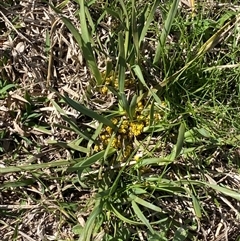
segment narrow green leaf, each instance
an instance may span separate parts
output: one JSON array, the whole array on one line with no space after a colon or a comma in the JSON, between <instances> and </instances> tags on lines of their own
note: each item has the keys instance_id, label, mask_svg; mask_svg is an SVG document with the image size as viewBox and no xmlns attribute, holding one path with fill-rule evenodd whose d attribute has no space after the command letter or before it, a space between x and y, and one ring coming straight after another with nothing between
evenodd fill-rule
<instances>
[{"instance_id":1,"label":"narrow green leaf","mask_svg":"<svg viewBox=\"0 0 240 241\"><path fill-rule=\"evenodd\" d=\"M132 0L132 9L131 26L132 34L134 46L136 53L137 59L139 59L139 35L137 23L136 9L135 4L135 0Z\"/></svg>"},{"instance_id":2,"label":"narrow green leaf","mask_svg":"<svg viewBox=\"0 0 240 241\"><path fill-rule=\"evenodd\" d=\"M162 209L155 205L146 201L141 198L138 197L133 194L130 194L129 196L132 200L141 205L154 211L158 212L162 212Z\"/></svg>"},{"instance_id":3,"label":"narrow green leaf","mask_svg":"<svg viewBox=\"0 0 240 241\"><path fill-rule=\"evenodd\" d=\"M67 149L68 148L81 152L85 153L89 153L89 149L79 146L75 145L76 144L70 143L62 142L54 140L49 140L46 142L50 145L54 145L62 147Z\"/></svg>"},{"instance_id":4,"label":"narrow green leaf","mask_svg":"<svg viewBox=\"0 0 240 241\"><path fill-rule=\"evenodd\" d=\"M62 10L66 7L70 0L65 0L63 1L56 6L59 10Z\"/></svg>"},{"instance_id":5,"label":"narrow green leaf","mask_svg":"<svg viewBox=\"0 0 240 241\"><path fill-rule=\"evenodd\" d=\"M110 206L112 210L113 213L121 220L126 223L133 225L142 225L142 224L141 222L137 222L132 220L125 217L116 209L114 207L111 203Z\"/></svg>"},{"instance_id":6,"label":"narrow green leaf","mask_svg":"<svg viewBox=\"0 0 240 241\"><path fill-rule=\"evenodd\" d=\"M126 62L125 57L125 53L123 37L122 32L119 32L118 37L119 54L118 59L118 65L119 71L118 82L119 92L122 93L124 92L125 76Z\"/></svg>"},{"instance_id":7,"label":"narrow green leaf","mask_svg":"<svg viewBox=\"0 0 240 241\"><path fill-rule=\"evenodd\" d=\"M12 234L12 239L13 241L17 241L19 234L19 222L16 222L14 229L13 236Z\"/></svg>"},{"instance_id":8,"label":"narrow green leaf","mask_svg":"<svg viewBox=\"0 0 240 241\"><path fill-rule=\"evenodd\" d=\"M180 154L182 149L184 139L185 129L185 125L182 123L181 123L178 134L177 142L172 151L170 155L168 155L167 159L172 160L170 161L174 161Z\"/></svg>"},{"instance_id":9,"label":"narrow green leaf","mask_svg":"<svg viewBox=\"0 0 240 241\"><path fill-rule=\"evenodd\" d=\"M113 128L114 129L116 129L116 127L110 120L103 116L98 114L95 112L89 109L65 95L66 96L62 96L63 100L76 110L83 114L92 118L100 122L101 123L106 124L104 125L109 126Z\"/></svg>"},{"instance_id":10,"label":"narrow green leaf","mask_svg":"<svg viewBox=\"0 0 240 241\"><path fill-rule=\"evenodd\" d=\"M150 119L149 126L153 126L152 125L156 126L157 125L153 124L154 118L154 111L155 113L154 108L154 101L152 101L150 111Z\"/></svg>"},{"instance_id":11,"label":"narrow green leaf","mask_svg":"<svg viewBox=\"0 0 240 241\"><path fill-rule=\"evenodd\" d=\"M127 98L125 94L126 93L120 93L120 97L119 102L121 105L124 111L126 111L126 112L129 116L129 106Z\"/></svg>"},{"instance_id":12,"label":"narrow green leaf","mask_svg":"<svg viewBox=\"0 0 240 241\"><path fill-rule=\"evenodd\" d=\"M95 59L92 47L90 42L87 43L83 42L83 46L82 49L84 57L87 61L89 67L92 74L96 80L98 85L101 85L103 81L100 71L99 71L97 63Z\"/></svg>"},{"instance_id":13,"label":"narrow green leaf","mask_svg":"<svg viewBox=\"0 0 240 241\"><path fill-rule=\"evenodd\" d=\"M89 41L84 41L81 34L79 32L74 26L68 18L62 17L62 20L67 27L73 35L83 53L83 55L86 60L92 74L96 80L98 84L102 84L102 79L101 74L98 68L94 55L91 45L91 42ZM85 36L85 40L87 40L90 38Z\"/></svg>"},{"instance_id":14,"label":"narrow green leaf","mask_svg":"<svg viewBox=\"0 0 240 241\"><path fill-rule=\"evenodd\" d=\"M89 37L91 42L92 37L92 33L93 35L96 31L96 23L94 23L94 22L89 11L89 8L87 7L85 7L85 15L88 21L88 25L90 26L91 30L91 35L89 32Z\"/></svg>"},{"instance_id":15,"label":"narrow green leaf","mask_svg":"<svg viewBox=\"0 0 240 241\"><path fill-rule=\"evenodd\" d=\"M83 42L81 34L79 32L71 22L68 18L64 17L62 17L62 20L66 26L72 34L77 42L80 48L82 49L83 47Z\"/></svg>"},{"instance_id":16,"label":"narrow green leaf","mask_svg":"<svg viewBox=\"0 0 240 241\"><path fill-rule=\"evenodd\" d=\"M140 46L140 45L144 38L146 34L149 29L149 27L153 19L156 12L156 10L159 4L160 4L160 0L155 0L149 13L146 21L144 21L143 29L142 29L139 40L139 48ZM145 16L143 19L145 20Z\"/></svg>"},{"instance_id":17,"label":"narrow green leaf","mask_svg":"<svg viewBox=\"0 0 240 241\"><path fill-rule=\"evenodd\" d=\"M161 132L166 131L167 128L163 125L161 124L157 125L149 126L144 127L143 132L148 133Z\"/></svg>"},{"instance_id":18,"label":"narrow green leaf","mask_svg":"<svg viewBox=\"0 0 240 241\"><path fill-rule=\"evenodd\" d=\"M80 5L80 9L79 14L81 26L82 38L85 43L89 43L90 41L89 33L88 28L88 27L85 14L85 5L84 0L77 0L79 5Z\"/></svg>"},{"instance_id":19,"label":"narrow green leaf","mask_svg":"<svg viewBox=\"0 0 240 241\"><path fill-rule=\"evenodd\" d=\"M128 52L129 44L129 33L130 23L128 15L128 12L126 8L126 4L122 1L124 0L118 0L123 10L124 14L124 19L125 17L124 22L126 27L125 28L125 32L124 30L125 34L124 39L125 39L124 46L125 52L124 50L125 54L124 58L125 60Z\"/></svg>"},{"instance_id":20,"label":"narrow green leaf","mask_svg":"<svg viewBox=\"0 0 240 241\"><path fill-rule=\"evenodd\" d=\"M122 22L122 19L119 13L119 12L112 10L114 9L106 8L106 12L110 15L117 19L118 21Z\"/></svg>"},{"instance_id":21,"label":"narrow green leaf","mask_svg":"<svg viewBox=\"0 0 240 241\"><path fill-rule=\"evenodd\" d=\"M89 141L89 140L93 140L91 141L95 142L87 131L81 131L78 126L74 123L72 119L67 116L66 114L54 100L51 100L51 102L54 106L62 115L61 114L62 119L66 121L70 126L72 131L76 132L78 134L85 139ZM62 97L61 94L60 96Z\"/></svg>"},{"instance_id":22,"label":"narrow green leaf","mask_svg":"<svg viewBox=\"0 0 240 241\"><path fill-rule=\"evenodd\" d=\"M132 98L131 102L129 106L129 116L132 121L135 116L136 112L136 109L137 97L139 97L135 94Z\"/></svg>"},{"instance_id":23,"label":"narrow green leaf","mask_svg":"<svg viewBox=\"0 0 240 241\"><path fill-rule=\"evenodd\" d=\"M133 69L136 75L143 85L149 90L153 97L159 105L161 104L161 100L160 99L156 94L156 93L153 92L152 89L149 88L145 81L141 70L139 66L140 65L135 65L134 64Z\"/></svg>"},{"instance_id":24,"label":"narrow green leaf","mask_svg":"<svg viewBox=\"0 0 240 241\"><path fill-rule=\"evenodd\" d=\"M113 65L111 60L109 59L107 59L106 62L106 77L108 77L111 72L113 68Z\"/></svg>"},{"instance_id":25,"label":"narrow green leaf","mask_svg":"<svg viewBox=\"0 0 240 241\"><path fill-rule=\"evenodd\" d=\"M0 94L4 94L10 89L15 87L15 85L13 84L9 84L0 89Z\"/></svg>"},{"instance_id":26,"label":"narrow green leaf","mask_svg":"<svg viewBox=\"0 0 240 241\"><path fill-rule=\"evenodd\" d=\"M19 181L9 182L4 182L1 184L0 185L0 189L7 188L13 188L18 187L29 186L35 183L37 181L32 178L28 178L28 179L23 180L25 179L23 179Z\"/></svg>"},{"instance_id":27,"label":"narrow green leaf","mask_svg":"<svg viewBox=\"0 0 240 241\"><path fill-rule=\"evenodd\" d=\"M185 128L185 124L183 123L181 123L179 130L177 141L176 146L176 154L175 158L177 158L181 152L183 146L184 138Z\"/></svg>"},{"instance_id":28,"label":"narrow green leaf","mask_svg":"<svg viewBox=\"0 0 240 241\"><path fill-rule=\"evenodd\" d=\"M33 127L34 131L38 131L45 134L50 135L52 135L51 129L50 131L48 128L41 126L36 125L36 126Z\"/></svg>"},{"instance_id":29,"label":"narrow green leaf","mask_svg":"<svg viewBox=\"0 0 240 241\"><path fill-rule=\"evenodd\" d=\"M197 132L204 137L209 138L211 137L210 133L205 129L203 128L199 128L201 129L196 129Z\"/></svg>"},{"instance_id":30,"label":"narrow green leaf","mask_svg":"<svg viewBox=\"0 0 240 241\"><path fill-rule=\"evenodd\" d=\"M173 21L175 17L179 5L179 1L181 0L174 0L172 4L171 8L169 12L163 28L160 38L157 48L155 57L154 58L153 64L157 64L159 62L161 53L165 45L166 39L171 29Z\"/></svg>"},{"instance_id":31,"label":"narrow green leaf","mask_svg":"<svg viewBox=\"0 0 240 241\"><path fill-rule=\"evenodd\" d=\"M179 227L176 231L172 240L173 241L183 241L187 239L188 235L188 230L181 227Z\"/></svg>"},{"instance_id":32,"label":"narrow green leaf","mask_svg":"<svg viewBox=\"0 0 240 241\"><path fill-rule=\"evenodd\" d=\"M202 217L201 208L201 207L198 200L195 196L196 195L191 194L193 206L195 214L198 218L201 218Z\"/></svg>"},{"instance_id":33,"label":"narrow green leaf","mask_svg":"<svg viewBox=\"0 0 240 241\"><path fill-rule=\"evenodd\" d=\"M17 166L8 166L4 168L0 168L0 174L10 173L26 171L35 170L43 168L47 168L58 167L69 165L76 163L76 161L74 160L62 160L58 161L46 163L36 164L27 165Z\"/></svg>"},{"instance_id":34,"label":"narrow green leaf","mask_svg":"<svg viewBox=\"0 0 240 241\"><path fill-rule=\"evenodd\" d=\"M228 188L222 187L218 185L207 183L205 183L205 184L213 189L222 193L225 194L225 195L233 198L240 201L240 192L237 192L232 190Z\"/></svg>"},{"instance_id":35,"label":"narrow green leaf","mask_svg":"<svg viewBox=\"0 0 240 241\"><path fill-rule=\"evenodd\" d=\"M173 160L170 160L166 158L158 158L152 157L154 158L148 158L140 160L137 164L138 168L139 167L150 165L156 164L157 165L167 165L173 162Z\"/></svg>"},{"instance_id":36,"label":"narrow green leaf","mask_svg":"<svg viewBox=\"0 0 240 241\"><path fill-rule=\"evenodd\" d=\"M74 169L75 170L83 169L82 170L90 166L101 159L102 158L104 157L105 151L104 149L103 151L101 151L95 154L90 157L89 157L84 160L81 160L83 161L77 163L69 168L69 170L73 171L72 170ZM113 148L110 148L108 152L108 156L109 156L115 153L117 151Z\"/></svg>"},{"instance_id":37,"label":"narrow green leaf","mask_svg":"<svg viewBox=\"0 0 240 241\"><path fill-rule=\"evenodd\" d=\"M92 138L90 134L87 130L85 131L81 131L76 123L70 118L68 116L62 115L62 119L66 121L70 126L75 133L79 135L85 139L89 141L91 140L91 141L95 142Z\"/></svg>"},{"instance_id":38,"label":"narrow green leaf","mask_svg":"<svg viewBox=\"0 0 240 241\"><path fill-rule=\"evenodd\" d=\"M142 212L138 206L135 201L133 201L131 202L132 206L132 207L136 215L142 222L144 224L147 226L149 231L150 231L153 235L154 231L149 222Z\"/></svg>"},{"instance_id":39,"label":"narrow green leaf","mask_svg":"<svg viewBox=\"0 0 240 241\"><path fill-rule=\"evenodd\" d=\"M80 235L80 237L79 241L90 241L92 240L92 236L95 225L95 222L97 217L102 211L102 204L100 200L96 200L95 206L93 210L88 218L88 219L84 228L83 231L82 235Z\"/></svg>"}]
</instances>

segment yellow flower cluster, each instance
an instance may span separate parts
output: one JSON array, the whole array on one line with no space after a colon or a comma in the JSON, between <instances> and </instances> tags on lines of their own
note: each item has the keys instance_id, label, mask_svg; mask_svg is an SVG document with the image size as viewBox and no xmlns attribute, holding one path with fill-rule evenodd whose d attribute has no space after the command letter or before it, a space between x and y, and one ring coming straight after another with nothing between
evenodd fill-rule
<instances>
[{"instance_id":1,"label":"yellow flower cluster","mask_svg":"<svg viewBox=\"0 0 240 241\"><path fill-rule=\"evenodd\" d=\"M148 126L150 122L150 111L151 105L150 105L145 108L143 104L143 101L139 101L137 104L136 113L136 117L137 121L145 123L144 124L144 126ZM161 114L157 112L158 113L154 113L152 122L154 120L156 122L160 121L162 117L161 118Z\"/></svg>"},{"instance_id":2,"label":"yellow flower cluster","mask_svg":"<svg viewBox=\"0 0 240 241\"><path fill-rule=\"evenodd\" d=\"M106 71L101 72L102 78L105 78L104 86L101 87L100 91L103 95L107 95L108 91L108 87L106 86L112 86L116 88L118 87L118 79L116 75L114 75L114 71L111 71L109 75L106 78ZM134 85L135 81L134 79L125 79L125 87L128 88Z\"/></svg>"},{"instance_id":3,"label":"yellow flower cluster","mask_svg":"<svg viewBox=\"0 0 240 241\"><path fill-rule=\"evenodd\" d=\"M118 130L119 133L124 134L128 133L129 132L128 128L129 130L129 121L127 120L123 120Z\"/></svg>"},{"instance_id":4,"label":"yellow flower cluster","mask_svg":"<svg viewBox=\"0 0 240 241\"><path fill-rule=\"evenodd\" d=\"M132 152L133 148L132 143L132 138L138 136L142 134L144 129L150 122L150 105L146 109L144 106L144 102L140 100L137 104L135 118L133 121L130 121L125 115L122 120L120 117L112 118L111 120L114 125L118 126L118 130L116 134L111 127L107 126L101 132L99 136L100 145L95 145L94 150L95 152L102 150L107 147L110 142L110 146L118 150L122 150L125 158L130 156ZM161 113L156 112L158 113L154 113L152 121L158 122L161 118ZM116 135L113 137L114 134Z\"/></svg>"},{"instance_id":5,"label":"yellow flower cluster","mask_svg":"<svg viewBox=\"0 0 240 241\"><path fill-rule=\"evenodd\" d=\"M134 136L138 136L143 133L144 124L143 122L135 121L137 122L132 122L127 119L122 120L119 118L114 118L110 120L116 125L120 122L120 124L117 132L115 137L111 138L111 137L114 133L112 128L108 126L102 130L99 136L100 145L95 145L94 150L95 152L102 150L107 147L107 146L110 142L111 147L118 149L123 151L123 156L126 157L130 156L133 149L132 143L132 139Z\"/></svg>"},{"instance_id":6,"label":"yellow flower cluster","mask_svg":"<svg viewBox=\"0 0 240 241\"><path fill-rule=\"evenodd\" d=\"M119 151L121 150L123 154L124 158L126 158L130 156L133 150L133 138L139 136L143 133L144 127L148 126L151 122L159 122L162 117L162 111L154 111L154 114L151 118L150 113L151 105L147 105L146 98L142 97L142 99L137 102L135 111L134 120L130 120L127 116L112 118L111 120L114 125L118 126L118 129L116 133L114 133L112 128L108 126L103 128L98 138L100 144L94 146L94 151L98 152L99 151L104 149L110 144L111 146ZM99 90L102 95L107 95L109 90L108 86L113 86L111 87L118 88L118 78L117 74L112 70L107 77L105 71L101 73L103 79L105 80L103 86ZM129 89L135 88L135 79L125 79L125 87Z\"/></svg>"},{"instance_id":7,"label":"yellow flower cluster","mask_svg":"<svg viewBox=\"0 0 240 241\"><path fill-rule=\"evenodd\" d=\"M141 122L138 122L134 123L130 123L130 130L129 135L130 137L134 136L138 136L143 132L144 124Z\"/></svg>"},{"instance_id":8,"label":"yellow flower cluster","mask_svg":"<svg viewBox=\"0 0 240 241\"><path fill-rule=\"evenodd\" d=\"M133 150L133 147L130 145L126 146L126 147L124 151L124 154L123 154L125 158L128 158L131 154Z\"/></svg>"}]
</instances>

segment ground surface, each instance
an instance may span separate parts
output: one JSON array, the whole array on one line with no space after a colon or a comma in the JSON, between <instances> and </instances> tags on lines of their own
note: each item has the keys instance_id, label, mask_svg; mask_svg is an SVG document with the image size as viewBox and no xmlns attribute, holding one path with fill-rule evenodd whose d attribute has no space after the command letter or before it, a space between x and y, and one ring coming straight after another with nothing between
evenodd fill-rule
<instances>
[{"instance_id":1,"label":"ground surface","mask_svg":"<svg viewBox=\"0 0 240 241\"><path fill-rule=\"evenodd\" d=\"M0 4L0 120L0 234L1 240L197 240L240 240L240 234L240 124L239 104L240 88L240 43L239 3L225 4L205 3L197 8L193 19L191 5L186 1L180 1L176 18L165 42L166 49L158 68L153 67L152 60L157 48L157 39L170 8L169 3L163 1L156 11L140 49L140 57L137 63L141 68L148 88L126 67L125 93L130 104L136 92L135 121L125 116L123 108L119 108L120 98L116 92L121 84L116 76L97 86L79 45L56 11L43 1L31 1L6 1ZM93 48L98 67L104 79L103 72L106 68L106 59L111 59L113 66L118 66L117 58L120 42L117 32L125 31L120 21L103 14L105 3L94 0L87 12L92 16ZM110 121L119 123L117 134L96 122L80 108L76 110L61 99L58 93L64 94L96 113L104 116L119 113ZM77 28L80 24L78 13L79 5L73 1L53 1L53 5L60 10ZM212 36L216 37L214 45L201 55L201 48ZM82 136L87 130L101 144L95 144ZM100 214L94 216L95 226L87 220L97 209ZM137 10L142 11L146 3L140 0ZM114 16L114 3L107 14ZM133 61L130 54L126 65L131 66ZM179 78L174 74L186 67ZM115 153L107 159L104 153L111 152ZM221 35L213 35L223 27ZM90 233L91 237L85 236L84 229ZM65 111L67 117L63 119L61 111ZM193 60L191 68L186 64ZM153 114L149 109L153 102ZM126 3L127 11L132 9ZM144 111L151 113L144 117ZM110 140L104 143L106 135ZM161 83L168 79L167 85ZM170 82L173 78L179 80Z\"/></svg>"}]
</instances>

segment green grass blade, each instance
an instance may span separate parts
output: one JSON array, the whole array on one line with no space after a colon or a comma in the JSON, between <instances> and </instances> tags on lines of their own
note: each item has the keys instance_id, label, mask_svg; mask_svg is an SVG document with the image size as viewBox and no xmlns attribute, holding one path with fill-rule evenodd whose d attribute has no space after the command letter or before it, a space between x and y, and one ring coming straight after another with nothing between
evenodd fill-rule
<instances>
[{"instance_id":1,"label":"green grass blade","mask_svg":"<svg viewBox=\"0 0 240 241\"><path fill-rule=\"evenodd\" d=\"M54 106L61 115L62 119L66 121L70 126L72 131L73 131L78 134L85 139L89 141L90 141L90 140L94 142L95 141L91 138L90 134L86 131L81 131L78 126L74 123L72 119L67 116L66 114L54 100L51 100L51 102ZM66 129L68 129L67 127Z\"/></svg>"},{"instance_id":2,"label":"green grass blade","mask_svg":"<svg viewBox=\"0 0 240 241\"><path fill-rule=\"evenodd\" d=\"M149 222L142 212L134 200L133 202L132 200L131 205L132 203L132 207L136 215L142 222L144 224L148 227L149 230L153 235L154 231Z\"/></svg>"},{"instance_id":3,"label":"green grass blade","mask_svg":"<svg viewBox=\"0 0 240 241\"><path fill-rule=\"evenodd\" d=\"M62 17L62 20L74 37L83 53L83 55L86 60L92 74L96 80L98 85L102 84L102 78L95 59L92 47L91 46L91 42L89 41L84 41L82 36L79 32L67 17ZM85 40L87 40L90 38L85 36Z\"/></svg>"},{"instance_id":4,"label":"green grass blade","mask_svg":"<svg viewBox=\"0 0 240 241\"><path fill-rule=\"evenodd\" d=\"M195 214L198 218L201 218L202 217L201 208L200 204L198 200L195 196L196 195L191 194L193 206Z\"/></svg>"},{"instance_id":5,"label":"green grass blade","mask_svg":"<svg viewBox=\"0 0 240 241\"><path fill-rule=\"evenodd\" d=\"M153 97L159 105L161 105L161 101L159 97L156 94L156 93L149 88L145 81L141 70L139 65L135 65L134 67L133 65L133 69L136 75L141 82L151 93Z\"/></svg>"},{"instance_id":6,"label":"green grass blade","mask_svg":"<svg viewBox=\"0 0 240 241\"><path fill-rule=\"evenodd\" d=\"M150 165L155 165L153 164L160 165L167 165L173 162L173 160L170 160L166 158L160 158L155 157L151 158L147 158L143 159L137 163L137 166L140 167Z\"/></svg>"},{"instance_id":7,"label":"green grass blade","mask_svg":"<svg viewBox=\"0 0 240 241\"><path fill-rule=\"evenodd\" d=\"M103 116L98 114L95 112L89 109L65 95L66 96L62 96L63 100L72 107L76 110L83 114L92 118L95 120L99 121L99 122L111 127L114 129L116 129L116 127L110 120Z\"/></svg>"},{"instance_id":8,"label":"green grass blade","mask_svg":"<svg viewBox=\"0 0 240 241\"><path fill-rule=\"evenodd\" d=\"M83 42L81 34L79 32L71 22L68 18L64 17L62 17L62 20L66 26L72 34L77 42L79 47L82 49L83 47Z\"/></svg>"},{"instance_id":9,"label":"green grass blade","mask_svg":"<svg viewBox=\"0 0 240 241\"><path fill-rule=\"evenodd\" d=\"M129 196L132 200L141 205L154 211L158 212L162 212L162 209L155 205L146 201L143 199L136 196L132 194L129 195Z\"/></svg>"},{"instance_id":10,"label":"green grass blade","mask_svg":"<svg viewBox=\"0 0 240 241\"><path fill-rule=\"evenodd\" d=\"M204 183L208 186L215 190L224 194L225 195L233 198L240 201L240 192L237 192L232 190L228 188L222 187L218 185L208 183Z\"/></svg>"},{"instance_id":11,"label":"green grass blade","mask_svg":"<svg viewBox=\"0 0 240 241\"><path fill-rule=\"evenodd\" d=\"M169 158L169 160L174 161L180 154L181 153L184 140L185 128L185 127L184 123L180 123L182 124L180 125L178 135L177 142L173 149L171 153L167 158Z\"/></svg>"},{"instance_id":12,"label":"green grass blade","mask_svg":"<svg viewBox=\"0 0 240 241\"><path fill-rule=\"evenodd\" d=\"M126 223L133 225L142 225L142 224L141 222L137 222L132 220L125 217L116 209L115 208L111 203L110 205L111 209L114 214L121 220Z\"/></svg>"},{"instance_id":13,"label":"green grass blade","mask_svg":"<svg viewBox=\"0 0 240 241\"><path fill-rule=\"evenodd\" d=\"M88 28L87 22L86 20L85 9L85 5L84 0L78 0L78 3L80 7L79 15L80 19L81 26L82 38L85 43L89 43L90 41L89 33Z\"/></svg>"},{"instance_id":14,"label":"green grass blade","mask_svg":"<svg viewBox=\"0 0 240 241\"><path fill-rule=\"evenodd\" d=\"M92 235L94 230L96 219L98 216L102 211L102 204L100 200L97 200L95 204L95 206L89 217L83 230L83 234L80 237L79 241L91 241L92 239Z\"/></svg>"},{"instance_id":15,"label":"green grass blade","mask_svg":"<svg viewBox=\"0 0 240 241\"><path fill-rule=\"evenodd\" d=\"M176 156L174 157L178 157L180 155L183 145L184 140L185 128L185 124L183 123L181 123L179 130L177 141L176 146Z\"/></svg>"},{"instance_id":16,"label":"green grass blade","mask_svg":"<svg viewBox=\"0 0 240 241\"><path fill-rule=\"evenodd\" d=\"M225 37L229 32L238 22L238 21L240 21L235 18L228 22L211 37L207 40L199 50L195 57L187 63L186 64L185 66L176 72L171 76L167 77L161 84L162 87L167 85L168 83L177 81L182 74L194 63L198 61L203 55L209 51Z\"/></svg>"},{"instance_id":17,"label":"green grass blade","mask_svg":"<svg viewBox=\"0 0 240 241\"><path fill-rule=\"evenodd\" d=\"M118 36L118 42L119 50L118 63L119 73L118 82L119 92L122 93L124 92L125 76L126 64L125 53L124 44L123 35L121 31Z\"/></svg>"},{"instance_id":18,"label":"green grass blade","mask_svg":"<svg viewBox=\"0 0 240 241\"><path fill-rule=\"evenodd\" d=\"M126 112L129 117L129 104L126 96L125 93L120 93L119 97L120 96L119 102L124 111Z\"/></svg>"},{"instance_id":19,"label":"green grass blade","mask_svg":"<svg viewBox=\"0 0 240 241\"><path fill-rule=\"evenodd\" d=\"M63 148L67 149L71 148L70 149L85 153L87 153L85 154L89 153L89 149L73 144L75 143L70 143L62 142L54 140L49 140L46 142L50 145L59 146Z\"/></svg>"},{"instance_id":20,"label":"green grass blade","mask_svg":"<svg viewBox=\"0 0 240 241\"><path fill-rule=\"evenodd\" d=\"M125 38L124 47L125 57L124 57L125 59L128 53L129 43L129 33L130 23L127 10L126 8L126 4L122 1L124 0L118 0L123 10L125 19L124 18L125 28L125 33L124 40Z\"/></svg>"},{"instance_id":21,"label":"green grass blade","mask_svg":"<svg viewBox=\"0 0 240 241\"><path fill-rule=\"evenodd\" d=\"M27 171L40 169L44 168L48 168L64 166L69 165L75 164L77 162L74 160L61 160L59 161L51 162L47 163L35 164L28 165L16 166L9 166L4 168L0 168L0 174L12 173L17 172Z\"/></svg>"},{"instance_id":22,"label":"green grass blade","mask_svg":"<svg viewBox=\"0 0 240 241\"><path fill-rule=\"evenodd\" d=\"M107 59L106 62L106 77L110 75L110 74L113 69L113 65L111 60L109 59Z\"/></svg>"},{"instance_id":23,"label":"green grass blade","mask_svg":"<svg viewBox=\"0 0 240 241\"><path fill-rule=\"evenodd\" d=\"M132 121L134 117L135 117L136 109L137 100L138 96L135 94L133 97L129 106L129 116Z\"/></svg>"},{"instance_id":24,"label":"green grass blade","mask_svg":"<svg viewBox=\"0 0 240 241\"><path fill-rule=\"evenodd\" d=\"M172 240L173 241L183 241L187 239L188 235L188 230L181 227L179 227L176 231Z\"/></svg>"},{"instance_id":25,"label":"green grass blade","mask_svg":"<svg viewBox=\"0 0 240 241\"><path fill-rule=\"evenodd\" d=\"M162 31L159 42L157 47L156 54L154 58L153 64L157 64L159 62L161 54L165 45L166 41L166 39L171 29L173 22L174 19L179 5L179 1L181 0L174 0L172 4L171 8L169 12Z\"/></svg>"},{"instance_id":26,"label":"green grass blade","mask_svg":"<svg viewBox=\"0 0 240 241\"><path fill-rule=\"evenodd\" d=\"M69 168L72 169L79 168L79 167L81 168L85 168L91 166L93 164L97 161L104 157L105 151L104 149L103 151L101 151L82 161L77 163L71 167ZM108 154L108 156L113 154L117 151L113 148L110 148Z\"/></svg>"},{"instance_id":27,"label":"green grass blade","mask_svg":"<svg viewBox=\"0 0 240 241\"><path fill-rule=\"evenodd\" d=\"M88 29L87 29L89 33L89 40L91 43L92 35L93 34L96 32L96 23L94 23L94 22L89 11L90 6L88 7L89 6L85 7L85 17L86 15L85 19L87 19L88 24L91 30L91 34L90 35L89 29ZM81 11L80 9L80 13L81 15ZM88 28L88 26L86 27Z\"/></svg>"},{"instance_id":28,"label":"green grass blade","mask_svg":"<svg viewBox=\"0 0 240 241\"><path fill-rule=\"evenodd\" d=\"M15 88L15 85L13 84L9 84L0 89L0 94L5 94L9 89L14 88Z\"/></svg>"},{"instance_id":29,"label":"green grass blade","mask_svg":"<svg viewBox=\"0 0 240 241\"><path fill-rule=\"evenodd\" d=\"M10 182L5 182L1 184L0 185L0 189L7 188L13 188L20 187L29 186L34 184L36 180L33 179L33 178L29 178L27 179L23 179L18 181Z\"/></svg>"},{"instance_id":30,"label":"green grass blade","mask_svg":"<svg viewBox=\"0 0 240 241\"><path fill-rule=\"evenodd\" d=\"M132 0L132 13L131 22L131 26L133 41L136 53L136 56L138 60L139 58L139 33L137 24L136 20L137 20L135 4L135 0Z\"/></svg>"},{"instance_id":31,"label":"green grass blade","mask_svg":"<svg viewBox=\"0 0 240 241\"><path fill-rule=\"evenodd\" d=\"M160 3L160 1L159 0L155 0L151 9L147 17L147 20L143 22L143 28L140 34L139 41L139 48L141 44L141 43L146 35L146 34L153 19L156 12L156 10L158 6ZM147 8L144 10L147 11ZM145 17L142 18L145 20ZM144 15L144 12L143 13Z\"/></svg>"},{"instance_id":32,"label":"green grass blade","mask_svg":"<svg viewBox=\"0 0 240 241\"><path fill-rule=\"evenodd\" d=\"M87 61L89 67L92 74L96 80L98 85L101 85L103 81L101 74L98 68L97 63L95 59L92 47L90 42L86 43L83 43L83 49L82 47L83 54L85 58Z\"/></svg>"}]
</instances>

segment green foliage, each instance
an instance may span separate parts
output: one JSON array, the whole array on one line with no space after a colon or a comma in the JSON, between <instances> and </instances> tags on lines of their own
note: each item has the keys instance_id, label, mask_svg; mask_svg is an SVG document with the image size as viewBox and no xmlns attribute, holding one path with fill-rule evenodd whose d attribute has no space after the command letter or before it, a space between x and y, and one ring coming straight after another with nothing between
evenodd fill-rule
<instances>
[{"instance_id":1,"label":"green foliage","mask_svg":"<svg viewBox=\"0 0 240 241\"><path fill-rule=\"evenodd\" d=\"M6 98L7 95L10 90L15 88L15 85L11 83L9 83L9 82L5 80L4 82L4 80L0 80L0 99L2 99Z\"/></svg>"},{"instance_id":2,"label":"green foliage","mask_svg":"<svg viewBox=\"0 0 240 241\"><path fill-rule=\"evenodd\" d=\"M218 172L220 162L225 169L227 160L233 158L225 155L226 150L234 150L239 148L240 141L239 130L240 126L239 103L239 57L238 38L232 35L238 28L239 19L236 13L227 11L218 18L208 19L200 10L191 15L179 7L180 0L175 0L165 3L155 0L149 2L117 0L107 2L77 0L75 5L79 8L76 12L81 28L77 28L69 18L61 15L69 1L63 2L57 6L52 6L74 38L86 62L91 79L87 80L89 93L77 100L65 94L61 94L51 88L57 99L43 100L51 105L65 124L52 123L53 126L74 134L76 139L69 141L47 140L49 145L70 150L71 158L62 159L44 163L9 166L0 169L1 174L39 171L44 168L59 168L61 178L70 175L76 176L69 185L89 190L92 195L89 202L81 211L89 214L83 228L73 217L73 232L78 235L80 241L103 240L196 240L201 223L209 219L206 207L210 201L212 207L217 206L222 208L227 205L239 218L238 212L228 200L236 202L240 200L239 190L227 186L229 182L219 185L216 180L227 178L224 169ZM26 127L36 128L45 134L49 134L49 127L37 121L43 115L36 110L35 99L26 91L20 115L21 123ZM112 105L104 110L93 109L91 103L94 94L98 95L102 102L113 99ZM19 187L32 185L34 179L20 179L15 182L4 183L0 188ZM0 98L6 98L8 91L16 86L7 82L0 82ZM66 112L66 106L82 117L88 118L88 123L80 123ZM99 37L99 24L111 20L105 31L104 40ZM46 34L46 55L50 49L50 35ZM70 207L66 208L69 220L74 215ZM12 238L18 238L17 229ZM7 132L1 131L1 139ZM162 18L156 16L159 11ZM93 14L96 7L98 14Z\"/></svg>"}]
</instances>

